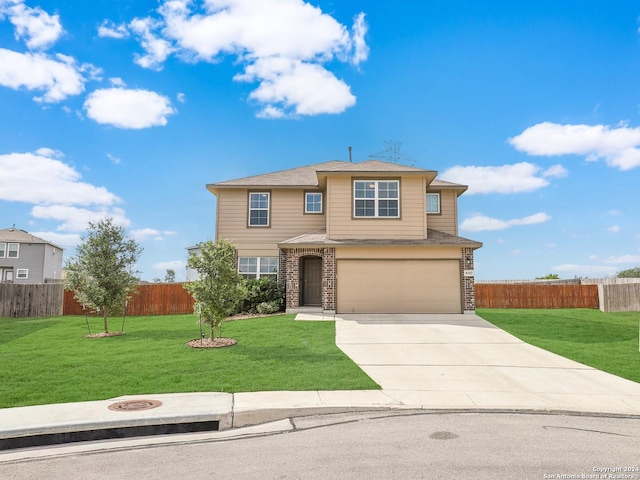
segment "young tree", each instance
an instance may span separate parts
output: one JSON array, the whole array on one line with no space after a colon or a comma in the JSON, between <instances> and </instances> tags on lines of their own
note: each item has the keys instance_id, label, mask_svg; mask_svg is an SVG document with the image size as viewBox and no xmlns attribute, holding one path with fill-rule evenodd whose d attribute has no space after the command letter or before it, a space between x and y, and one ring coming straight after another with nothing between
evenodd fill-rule
<instances>
[{"instance_id":1,"label":"young tree","mask_svg":"<svg viewBox=\"0 0 640 480\"><path fill-rule=\"evenodd\" d=\"M200 316L201 320L211 326L211 338L214 338L215 329L220 328L225 318L231 315L246 296L246 291L241 277L237 271L235 263L235 246L225 239L221 239L216 243L209 241L199 244L199 253L190 253L188 260L188 267L198 272L199 280L187 283L183 286L195 299L194 312Z\"/></svg>"},{"instance_id":2,"label":"young tree","mask_svg":"<svg viewBox=\"0 0 640 480\"><path fill-rule=\"evenodd\" d=\"M115 225L112 218L108 217L95 223L90 221L86 237L82 237L81 244L77 247L76 256L66 263L67 277L65 281L65 288L73 290L76 299L91 310L98 311L102 314L104 321L104 332L108 333L108 316L124 311L126 303L134 291L139 281L135 274L134 268L142 250L134 240L127 238L123 227Z\"/></svg>"},{"instance_id":3,"label":"young tree","mask_svg":"<svg viewBox=\"0 0 640 480\"><path fill-rule=\"evenodd\" d=\"M538 280L547 280L560 279L559 275L551 273L544 276L538 277L535 278Z\"/></svg>"},{"instance_id":4,"label":"young tree","mask_svg":"<svg viewBox=\"0 0 640 480\"><path fill-rule=\"evenodd\" d=\"M166 272L165 279L165 283L174 283L175 281L175 270L171 269L167 269Z\"/></svg>"}]
</instances>

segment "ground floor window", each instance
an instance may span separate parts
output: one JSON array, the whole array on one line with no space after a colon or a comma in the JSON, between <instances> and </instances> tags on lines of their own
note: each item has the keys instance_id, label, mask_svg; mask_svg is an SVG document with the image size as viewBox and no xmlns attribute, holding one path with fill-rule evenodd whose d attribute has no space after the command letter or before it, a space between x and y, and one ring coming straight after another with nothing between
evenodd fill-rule
<instances>
[{"instance_id":1,"label":"ground floor window","mask_svg":"<svg viewBox=\"0 0 640 480\"><path fill-rule=\"evenodd\" d=\"M245 278L271 278L276 279L278 271L278 257L239 257L238 266L238 272Z\"/></svg>"},{"instance_id":2,"label":"ground floor window","mask_svg":"<svg viewBox=\"0 0 640 480\"><path fill-rule=\"evenodd\" d=\"M27 279L28 277L28 269L17 269L16 272L16 278L19 279Z\"/></svg>"}]
</instances>

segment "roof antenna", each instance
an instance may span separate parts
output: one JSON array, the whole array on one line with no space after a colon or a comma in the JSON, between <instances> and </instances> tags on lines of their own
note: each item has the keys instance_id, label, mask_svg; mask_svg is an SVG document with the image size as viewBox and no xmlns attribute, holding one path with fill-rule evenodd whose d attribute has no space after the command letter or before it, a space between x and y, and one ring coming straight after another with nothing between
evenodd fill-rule
<instances>
[{"instance_id":1,"label":"roof antenna","mask_svg":"<svg viewBox=\"0 0 640 480\"><path fill-rule=\"evenodd\" d=\"M349 155L349 162L352 163L352 147L350 146L348 147Z\"/></svg>"}]
</instances>

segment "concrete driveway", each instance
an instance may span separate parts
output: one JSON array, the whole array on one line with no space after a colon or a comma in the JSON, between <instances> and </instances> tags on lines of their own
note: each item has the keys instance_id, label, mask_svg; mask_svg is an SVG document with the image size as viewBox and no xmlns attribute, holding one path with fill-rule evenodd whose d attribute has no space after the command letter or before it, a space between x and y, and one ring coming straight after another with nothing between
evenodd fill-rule
<instances>
[{"instance_id":1,"label":"concrete driveway","mask_svg":"<svg viewBox=\"0 0 640 480\"><path fill-rule=\"evenodd\" d=\"M341 315L336 320L336 344L393 398L405 404L437 408L495 408L577 410L593 412L626 413L640 414L640 384L586 366L525 343L475 315Z\"/></svg>"}]
</instances>

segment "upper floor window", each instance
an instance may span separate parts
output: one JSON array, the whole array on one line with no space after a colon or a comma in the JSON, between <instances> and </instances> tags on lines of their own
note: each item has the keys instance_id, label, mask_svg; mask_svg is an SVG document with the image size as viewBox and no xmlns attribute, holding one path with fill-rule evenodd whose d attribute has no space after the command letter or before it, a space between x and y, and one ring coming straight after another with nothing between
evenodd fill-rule
<instances>
[{"instance_id":1,"label":"upper floor window","mask_svg":"<svg viewBox=\"0 0 640 480\"><path fill-rule=\"evenodd\" d=\"M248 226L269 226L270 194L269 192L249 192L249 213Z\"/></svg>"},{"instance_id":2,"label":"upper floor window","mask_svg":"<svg viewBox=\"0 0 640 480\"><path fill-rule=\"evenodd\" d=\"M441 213L440 210L440 193L426 193L426 214L437 214Z\"/></svg>"},{"instance_id":3,"label":"upper floor window","mask_svg":"<svg viewBox=\"0 0 640 480\"><path fill-rule=\"evenodd\" d=\"M364 217L375 218L379 217L392 218L399 218L399 180L356 180L354 183L354 217Z\"/></svg>"},{"instance_id":4,"label":"upper floor window","mask_svg":"<svg viewBox=\"0 0 640 480\"><path fill-rule=\"evenodd\" d=\"M278 270L278 257L239 257L238 262L238 272L245 278L271 278L276 279Z\"/></svg>"},{"instance_id":5,"label":"upper floor window","mask_svg":"<svg viewBox=\"0 0 640 480\"><path fill-rule=\"evenodd\" d=\"M321 214L323 210L322 205L323 207L322 192L305 192L305 213L314 213Z\"/></svg>"},{"instance_id":6,"label":"upper floor window","mask_svg":"<svg viewBox=\"0 0 640 480\"><path fill-rule=\"evenodd\" d=\"M8 243L0 242L0 258L18 258L19 254L19 243Z\"/></svg>"}]
</instances>

